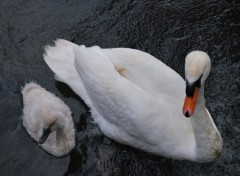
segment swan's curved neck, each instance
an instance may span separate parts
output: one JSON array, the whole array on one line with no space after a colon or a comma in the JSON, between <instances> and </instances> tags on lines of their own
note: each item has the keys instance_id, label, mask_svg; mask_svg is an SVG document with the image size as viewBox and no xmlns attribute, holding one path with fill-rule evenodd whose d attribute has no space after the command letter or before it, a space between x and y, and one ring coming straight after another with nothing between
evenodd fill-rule
<instances>
[{"instance_id":1,"label":"swan's curved neck","mask_svg":"<svg viewBox=\"0 0 240 176\"><path fill-rule=\"evenodd\" d=\"M222 152L222 139L208 111L205 107L204 89L204 85L200 88L199 93L199 95L197 103L194 114L191 118L192 125L194 133L196 145L195 146L195 159L198 161L202 162L211 161L215 159L220 157Z\"/></svg>"}]
</instances>

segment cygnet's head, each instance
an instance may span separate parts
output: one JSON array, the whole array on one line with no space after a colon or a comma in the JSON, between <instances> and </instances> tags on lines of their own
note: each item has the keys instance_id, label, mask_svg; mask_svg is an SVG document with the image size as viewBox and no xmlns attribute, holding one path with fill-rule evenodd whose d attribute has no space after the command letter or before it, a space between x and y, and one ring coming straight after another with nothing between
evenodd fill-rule
<instances>
[{"instance_id":1,"label":"cygnet's head","mask_svg":"<svg viewBox=\"0 0 240 176\"><path fill-rule=\"evenodd\" d=\"M23 96L25 96L33 90L38 89L42 89L37 83L31 82L27 84L22 88L21 92Z\"/></svg>"},{"instance_id":2,"label":"cygnet's head","mask_svg":"<svg viewBox=\"0 0 240 176\"><path fill-rule=\"evenodd\" d=\"M186 91L186 96L183 108L183 114L187 117L189 117L193 115L195 108L197 102L199 89L204 86L205 81L208 76L210 72L211 66L211 62L209 57L208 54L202 51L192 51L186 56L185 63L185 71Z\"/></svg>"},{"instance_id":3,"label":"cygnet's head","mask_svg":"<svg viewBox=\"0 0 240 176\"><path fill-rule=\"evenodd\" d=\"M50 134L51 133L55 131L58 131L63 130L64 126L64 121L63 114L60 112L52 112L47 115L48 116L43 117L43 132L39 140L39 143L42 144L45 142Z\"/></svg>"}]
</instances>

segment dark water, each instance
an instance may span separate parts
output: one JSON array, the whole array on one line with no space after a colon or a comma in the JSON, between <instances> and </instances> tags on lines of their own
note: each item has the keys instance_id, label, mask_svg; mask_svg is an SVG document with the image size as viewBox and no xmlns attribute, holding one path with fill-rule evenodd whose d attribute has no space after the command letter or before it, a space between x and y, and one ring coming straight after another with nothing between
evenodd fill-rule
<instances>
[{"instance_id":1,"label":"dark water","mask_svg":"<svg viewBox=\"0 0 240 176\"><path fill-rule=\"evenodd\" d=\"M240 5L237 1L217 0L199 1L181 0L173 1L121 0L64 0L37 0L33 1L25 0L0 0L0 148L0 174L8 176L15 175L113 175L119 176L124 175L144 176L159 175L240 175L240 118L239 113L240 99ZM105 137L91 121L87 108L81 100L65 85L54 81L53 75L42 59L43 46L57 38L63 38L74 42L78 44L97 45L104 47L130 47L145 51L155 56L174 69L183 76L184 58L187 53L194 49L206 50L212 59L212 70L206 86L206 94L207 106L224 140L224 152L222 157L219 161L207 164L199 164L186 161L178 161L152 155L117 143ZM34 80L64 100L73 110L77 133L77 145L68 157L56 158L44 152L37 144L32 141L25 131L21 123L22 105L20 90L23 85L30 80Z\"/></svg>"}]
</instances>

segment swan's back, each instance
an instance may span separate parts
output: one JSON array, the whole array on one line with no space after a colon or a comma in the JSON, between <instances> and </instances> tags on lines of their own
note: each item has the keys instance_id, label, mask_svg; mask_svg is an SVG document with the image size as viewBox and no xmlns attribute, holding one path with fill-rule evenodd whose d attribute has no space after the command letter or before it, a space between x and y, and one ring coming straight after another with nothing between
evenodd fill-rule
<instances>
[{"instance_id":1,"label":"swan's back","mask_svg":"<svg viewBox=\"0 0 240 176\"><path fill-rule=\"evenodd\" d=\"M120 75L133 82L154 96L161 96L166 93L169 95L174 94L176 98L184 98L184 95L182 95L182 91L184 91L185 87L182 77L169 67L162 62L151 55L147 53L143 52L139 50L127 48L113 48L111 49L103 49L102 51L106 54L113 64L115 68L119 73Z\"/></svg>"},{"instance_id":2,"label":"swan's back","mask_svg":"<svg viewBox=\"0 0 240 176\"><path fill-rule=\"evenodd\" d=\"M185 87L183 79L177 73L155 58L146 53L136 50L124 48L108 49L102 49L96 46L87 48L82 45L75 50L75 66L78 73L82 79L84 85L92 102L99 113L104 119L97 119L100 127L107 135L114 139L123 143L147 150L153 153L164 153L172 148L172 154L178 153L180 155L191 154L190 148L195 145L195 142L190 120L185 118L182 113L182 104L184 99ZM108 131L108 127L116 125L117 130ZM114 136L109 132L115 132ZM126 136L122 131L127 132ZM95 82L98 86L94 86ZM109 122L109 125L104 124Z\"/></svg>"},{"instance_id":3,"label":"swan's back","mask_svg":"<svg viewBox=\"0 0 240 176\"><path fill-rule=\"evenodd\" d=\"M40 138L43 133L44 126L44 122L43 118L47 118L52 112L56 112L61 113L64 117L66 123L62 134L55 131L51 132L46 141L42 144L40 144L46 151L56 156L62 156L67 154L75 145L75 133L74 126L71 115L71 112L68 106L61 100L57 97L51 93L47 91L39 85L35 83L29 83L22 89L24 110L23 108L23 124L26 130L31 137L38 143Z\"/></svg>"}]
</instances>

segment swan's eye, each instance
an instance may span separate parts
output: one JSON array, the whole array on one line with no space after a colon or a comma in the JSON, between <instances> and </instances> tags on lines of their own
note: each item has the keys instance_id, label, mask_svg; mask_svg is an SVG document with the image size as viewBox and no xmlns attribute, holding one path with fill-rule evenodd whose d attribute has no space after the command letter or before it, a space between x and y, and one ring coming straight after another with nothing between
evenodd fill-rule
<instances>
[{"instance_id":1,"label":"swan's eye","mask_svg":"<svg viewBox=\"0 0 240 176\"><path fill-rule=\"evenodd\" d=\"M186 95L189 97L193 97L194 93L194 84L189 84L188 80L186 80Z\"/></svg>"},{"instance_id":2,"label":"swan's eye","mask_svg":"<svg viewBox=\"0 0 240 176\"><path fill-rule=\"evenodd\" d=\"M189 83L187 79L186 80L186 95L189 97L193 97L194 93L194 91L195 87L196 87L200 88L201 86L201 79L202 75L201 75L198 80L197 80L191 84Z\"/></svg>"},{"instance_id":3,"label":"swan's eye","mask_svg":"<svg viewBox=\"0 0 240 176\"><path fill-rule=\"evenodd\" d=\"M199 78L199 79L194 82L195 87L196 87L200 88L201 86L201 79L203 75L203 73Z\"/></svg>"}]
</instances>

